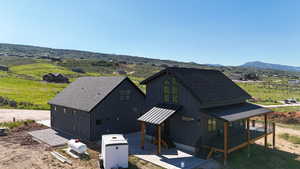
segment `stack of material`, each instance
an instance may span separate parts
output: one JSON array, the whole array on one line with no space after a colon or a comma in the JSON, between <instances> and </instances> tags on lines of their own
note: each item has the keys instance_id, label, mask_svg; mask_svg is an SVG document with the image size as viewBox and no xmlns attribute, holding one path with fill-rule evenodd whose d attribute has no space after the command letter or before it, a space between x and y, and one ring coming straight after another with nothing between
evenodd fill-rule
<instances>
[{"instance_id":1,"label":"stack of material","mask_svg":"<svg viewBox=\"0 0 300 169\"><path fill-rule=\"evenodd\" d=\"M64 156L59 153L55 151L50 153L52 154L51 155L55 157L57 159L63 163L73 164L72 163L72 161L71 161Z\"/></svg>"}]
</instances>

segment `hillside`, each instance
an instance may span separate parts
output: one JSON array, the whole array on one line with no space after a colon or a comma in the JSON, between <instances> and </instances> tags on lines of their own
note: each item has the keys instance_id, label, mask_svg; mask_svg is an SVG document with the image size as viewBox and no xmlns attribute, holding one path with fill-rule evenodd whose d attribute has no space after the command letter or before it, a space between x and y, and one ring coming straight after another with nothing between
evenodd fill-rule
<instances>
[{"instance_id":1,"label":"hillside","mask_svg":"<svg viewBox=\"0 0 300 169\"><path fill-rule=\"evenodd\" d=\"M205 69L216 69L234 79L248 73L254 72L262 76L271 76L275 75L285 77L300 77L300 72L269 69L265 67L257 68L248 64L241 66L224 66L216 64L200 64L192 62L181 62L169 60L164 60L148 58L144 57L115 54L100 53L85 51L49 48L25 45L10 44L0 43L0 65L14 66L19 65L37 63L42 60L47 61L56 62L61 66L71 69L79 67L89 72L99 72L109 74L113 73L119 70L123 70L134 76L141 77L145 77L150 75L154 72L158 71L164 68L172 66L177 67L189 67Z\"/></svg>"},{"instance_id":2,"label":"hillside","mask_svg":"<svg viewBox=\"0 0 300 169\"><path fill-rule=\"evenodd\" d=\"M255 68L266 69L272 69L276 70L287 71L300 72L300 67L290 66L286 65L274 64L257 61L253 61L255 62L248 62L240 66L245 67Z\"/></svg>"}]
</instances>

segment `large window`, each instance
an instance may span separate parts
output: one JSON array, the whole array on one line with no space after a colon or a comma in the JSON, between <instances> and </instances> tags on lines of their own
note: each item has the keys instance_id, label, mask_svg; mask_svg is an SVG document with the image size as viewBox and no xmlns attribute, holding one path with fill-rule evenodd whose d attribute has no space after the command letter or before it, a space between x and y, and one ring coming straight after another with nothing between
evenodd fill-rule
<instances>
[{"instance_id":1,"label":"large window","mask_svg":"<svg viewBox=\"0 0 300 169\"><path fill-rule=\"evenodd\" d=\"M178 96L179 98L178 94L179 92L178 91L179 89L178 84L175 78L173 76L172 81L172 102L174 103L178 103Z\"/></svg>"},{"instance_id":2,"label":"large window","mask_svg":"<svg viewBox=\"0 0 300 169\"><path fill-rule=\"evenodd\" d=\"M170 82L168 79L164 81L163 84L163 101L166 102L170 102Z\"/></svg>"},{"instance_id":3,"label":"large window","mask_svg":"<svg viewBox=\"0 0 300 169\"><path fill-rule=\"evenodd\" d=\"M179 87L178 83L174 77L170 79L166 79L163 83L163 101L167 103L178 103L179 93Z\"/></svg>"},{"instance_id":4,"label":"large window","mask_svg":"<svg viewBox=\"0 0 300 169\"><path fill-rule=\"evenodd\" d=\"M214 118L208 118L208 130L209 132L213 132L216 131L216 127L217 129L216 124L216 119Z\"/></svg>"}]
</instances>

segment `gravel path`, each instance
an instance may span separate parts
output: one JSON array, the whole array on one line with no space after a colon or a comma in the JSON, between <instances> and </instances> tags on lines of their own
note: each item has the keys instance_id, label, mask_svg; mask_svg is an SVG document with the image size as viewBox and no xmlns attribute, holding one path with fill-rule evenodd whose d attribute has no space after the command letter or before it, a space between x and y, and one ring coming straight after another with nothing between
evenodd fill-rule
<instances>
[{"instance_id":1,"label":"gravel path","mask_svg":"<svg viewBox=\"0 0 300 169\"><path fill-rule=\"evenodd\" d=\"M41 120L49 120L50 118L50 111L48 110L29 110L11 109L0 109L0 122L12 121L15 116L16 121L17 120L24 120L29 119L38 121Z\"/></svg>"}]
</instances>

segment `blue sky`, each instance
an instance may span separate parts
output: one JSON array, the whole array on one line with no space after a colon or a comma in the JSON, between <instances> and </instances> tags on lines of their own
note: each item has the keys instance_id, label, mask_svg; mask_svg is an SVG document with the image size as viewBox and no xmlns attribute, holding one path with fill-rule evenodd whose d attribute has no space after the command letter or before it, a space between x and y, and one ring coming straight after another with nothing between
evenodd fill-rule
<instances>
[{"instance_id":1,"label":"blue sky","mask_svg":"<svg viewBox=\"0 0 300 169\"><path fill-rule=\"evenodd\" d=\"M32 0L12 1L2 1L0 7L0 42L43 46L48 47L74 49L110 53L126 54L146 57L184 61L193 61L199 63L205 63L231 65L238 65L248 61L258 60L267 62L300 66L300 1L296 0L209 0L205 1L197 0L176 1L158 0L97 0L91 1L63 0L51 0L45 1Z\"/></svg>"}]
</instances>

